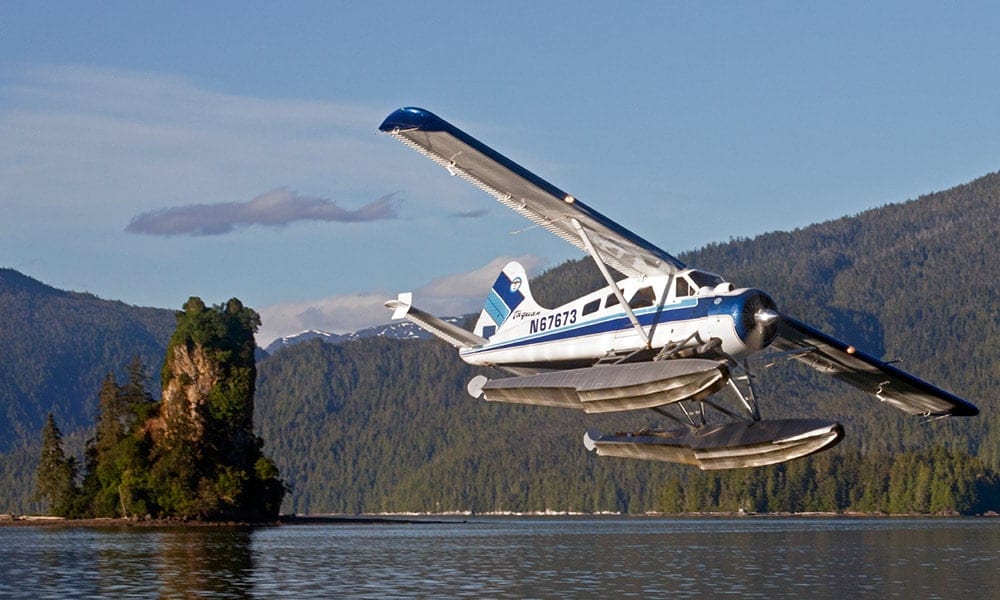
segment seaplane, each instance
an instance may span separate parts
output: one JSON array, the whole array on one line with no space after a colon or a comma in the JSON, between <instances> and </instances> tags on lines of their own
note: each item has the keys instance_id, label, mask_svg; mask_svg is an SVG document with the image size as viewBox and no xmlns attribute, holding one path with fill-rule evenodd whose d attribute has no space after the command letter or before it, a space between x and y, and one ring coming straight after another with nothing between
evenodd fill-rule
<instances>
[{"instance_id":1,"label":"seaplane","mask_svg":"<svg viewBox=\"0 0 1000 600\"><path fill-rule=\"evenodd\" d=\"M721 276L691 267L427 110L408 106L390 113L379 129L497 199L502 204L590 255L608 285L556 308L542 307L534 300L524 266L512 261L500 271L471 332L414 307L412 293L403 293L385 303L395 319L407 319L453 346L466 363L495 368L503 377L476 376L466 386L471 396L487 400L569 408L595 413L649 409L666 418L670 428L608 433L592 430L584 433L584 446L598 455L680 463L706 470L756 467L784 462L829 449L844 437L843 425L835 421L814 419L763 420L753 380L759 367L786 357L864 391L886 404L929 420L952 416L975 416L977 406L780 311L772 297L758 288L737 288Z\"/></svg>"}]
</instances>

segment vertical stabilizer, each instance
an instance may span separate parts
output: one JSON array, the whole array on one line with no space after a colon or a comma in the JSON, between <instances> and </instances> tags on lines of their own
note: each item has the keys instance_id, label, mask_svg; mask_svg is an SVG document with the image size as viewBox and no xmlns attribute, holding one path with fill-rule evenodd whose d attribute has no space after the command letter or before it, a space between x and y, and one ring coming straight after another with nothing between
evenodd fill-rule
<instances>
[{"instance_id":1,"label":"vertical stabilizer","mask_svg":"<svg viewBox=\"0 0 1000 600\"><path fill-rule=\"evenodd\" d=\"M494 283L485 301L474 330L477 335L488 339L510 321L510 316L517 311L536 311L541 310L531 295L527 276L523 266L515 260L505 266Z\"/></svg>"}]
</instances>

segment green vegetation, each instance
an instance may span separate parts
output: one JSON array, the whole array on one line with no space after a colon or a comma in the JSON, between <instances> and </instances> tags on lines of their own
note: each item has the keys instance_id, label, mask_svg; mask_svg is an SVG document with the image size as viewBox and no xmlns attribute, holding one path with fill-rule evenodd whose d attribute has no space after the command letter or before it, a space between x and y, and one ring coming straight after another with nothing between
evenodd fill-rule
<instances>
[{"instance_id":1,"label":"green vegetation","mask_svg":"<svg viewBox=\"0 0 1000 600\"><path fill-rule=\"evenodd\" d=\"M144 366L135 359L129 366L129 379L125 385L119 387L110 373L103 383L98 396L98 410L95 434L87 443L85 453L85 472L74 516L109 517L141 516L158 512L153 498L154 487L149 480L150 459L153 445L151 436L146 426L148 420L154 416L158 407L147 390Z\"/></svg>"},{"instance_id":2,"label":"green vegetation","mask_svg":"<svg viewBox=\"0 0 1000 600\"><path fill-rule=\"evenodd\" d=\"M66 434L67 452L82 450L82 443L89 433L82 433L96 422L93 395L110 371L121 382L127 377L126 367L134 357L158 370L163 363L166 344L175 325L174 310L129 306L120 302L99 299L90 294L57 290L10 269L0 269L0 432L0 453L17 454L24 444L37 440L48 413L52 413Z\"/></svg>"},{"instance_id":3,"label":"green vegetation","mask_svg":"<svg viewBox=\"0 0 1000 600\"><path fill-rule=\"evenodd\" d=\"M720 511L791 512L813 511L927 514L1000 512L1000 476L980 460L960 450L936 444L935 440L948 438L944 423L925 424L926 442L914 442L920 450L860 450L862 446L881 448L865 431L851 429L845 442L831 451L775 467L729 472L702 472L690 467L623 459L600 458L586 452L580 438L586 429L625 430L651 424L647 413L585 415L574 411L485 402L468 397L462 386L479 371L456 360L452 348L434 341L368 340L333 346L315 340L283 350L262 365L258 411L262 435L276 442L275 459L294 489L284 510L299 512L461 511L680 512ZM869 416L883 410L886 425L870 435L881 435L911 418L862 397L853 408ZM844 406L844 400L831 396L828 401Z\"/></svg>"},{"instance_id":4,"label":"green vegetation","mask_svg":"<svg viewBox=\"0 0 1000 600\"><path fill-rule=\"evenodd\" d=\"M256 374L254 334L260 323L259 315L235 299L210 309L197 297L186 303L168 347L162 378L164 394L161 414L166 429L157 447L157 460L151 471L160 506L170 514L210 519L257 520L276 517L286 490L272 461L262 453L263 440L253 432L253 418Z\"/></svg>"},{"instance_id":5,"label":"green vegetation","mask_svg":"<svg viewBox=\"0 0 1000 600\"><path fill-rule=\"evenodd\" d=\"M75 484L77 472L75 459L66 456L63 448L62 435L51 412L47 418L42 434L42 451L38 466L35 499L49 504L52 514L59 516L67 516L73 513L77 495Z\"/></svg>"},{"instance_id":6,"label":"green vegetation","mask_svg":"<svg viewBox=\"0 0 1000 600\"><path fill-rule=\"evenodd\" d=\"M904 514L979 514L1000 509L1000 474L983 466L981 460L940 446L928 451L868 456L855 452L828 452L767 468L697 474L686 478L675 476L664 486L657 510L668 513L701 512L842 512Z\"/></svg>"},{"instance_id":7,"label":"green vegetation","mask_svg":"<svg viewBox=\"0 0 1000 600\"><path fill-rule=\"evenodd\" d=\"M75 462L63 455L60 434L51 415L43 435L43 449L38 474L37 496L48 503L53 514L76 517L114 517L149 516L157 518L252 521L276 518L286 489L273 462L262 453L263 442L252 430L255 370L253 334L260 323L258 315L234 298L225 305L208 309L201 300L193 297L177 315L177 328L168 347L168 356L162 375L164 393L162 402L155 402L149 393L143 366L136 360L130 365L128 382L120 387L109 374L98 393L98 413L94 436L86 443L86 470L81 486L75 486Z\"/></svg>"}]
</instances>

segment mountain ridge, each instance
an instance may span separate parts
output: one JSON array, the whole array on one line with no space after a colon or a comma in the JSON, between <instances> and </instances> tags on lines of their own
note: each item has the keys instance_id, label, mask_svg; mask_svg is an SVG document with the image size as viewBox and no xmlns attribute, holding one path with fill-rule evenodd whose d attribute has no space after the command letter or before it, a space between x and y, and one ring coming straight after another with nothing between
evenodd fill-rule
<instances>
[{"instance_id":1,"label":"mountain ridge","mask_svg":"<svg viewBox=\"0 0 1000 600\"><path fill-rule=\"evenodd\" d=\"M37 438L47 413L52 412L67 433L92 425L95 409L94 397L104 377L112 372L123 381L128 363L135 357L151 368L158 368L162 363L167 340L173 328L175 311L127 305L119 301L103 300L91 294L59 290L11 269L2 269L0 273L0 346L6 353L0 364L0 404L6 417L0 420L0 453L18 444Z\"/></svg>"},{"instance_id":2,"label":"mountain ridge","mask_svg":"<svg viewBox=\"0 0 1000 600\"><path fill-rule=\"evenodd\" d=\"M376 335L329 345L313 340L285 348L259 361L258 428L293 491L287 505L297 512L408 510L407 498L431 498L455 508L491 509L491 502L524 502L498 508L544 510L544 497L563 497L571 488L588 511L650 506L673 471L662 465L596 458L583 452L579 438L590 425L607 430L647 425L650 415L620 415L596 421L569 411L486 403L468 398L463 385L477 371L461 362L450 347L435 341L398 341ZM772 293L782 310L880 357L905 359L902 368L980 405L980 417L925 425L841 384L792 365L778 364L761 378L765 415L808 416L815 412L844 423L849 433L842 450L868 453L901 452L942 444L974 454L996 469L1000 464L995 388L1000 380L1000 244L1000 173L991 173L961 186L790 231L714 243L679 256L685 263L719 273L738 286L751 285ZM8 353L0 362L0 442L0 479L8 490L25 487L24 455L48 411L54 411L64 431L84 435L92 425L97 388L106 372L121 372L136 353L152 369L159 369L176 311L135 307L75 292L63 292L7 268L0 271L0 344ZM538 302L550 306L605 285L588 257L560 265L531 280ZM20 511L31 492L15 497L13 491L1 501ZM585 491L565 477L572 472L593 489ZM522 492L508 496L496 486L524 486ZM52 335L30 335L54 325Z\"/></svg>"},{"instance_id":3,"label":"mountain ridge","mask_svg":"<svg viewBox=\"0 0 1000 600\"><path fill-rule=\"evenodd\" d=\"M311 329L277 339L268 344L265 350L270 356L281 350L304 342L316 339L329 344L339 344L374 337L384 337L401 340L408 339L432 339L433 336L409 321L393 321L358 330L358 331L340 334L321 330ZM439 317L447 322L461 326L467 316Z\"/></svg>"}]
</instances>

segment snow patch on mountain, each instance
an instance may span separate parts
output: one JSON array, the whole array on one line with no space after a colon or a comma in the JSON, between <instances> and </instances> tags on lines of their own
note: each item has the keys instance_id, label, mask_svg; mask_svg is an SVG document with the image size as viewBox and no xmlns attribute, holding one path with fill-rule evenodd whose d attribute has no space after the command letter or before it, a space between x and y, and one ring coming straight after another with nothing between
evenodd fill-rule
<instances>
[{"instance_id":1,"label":"snow patch on mountain","mask_svg":"<svg viewBox=\"0 0 1000 600\"><path fill-rule=\"evenodd\" d=\"M409 321L401 320L375 326L351 333L340 334L319 330L309 330L276 339L264 349L271 355L285 348L304 342L316 339L334 345L370 337L383 337L402 340L419 339L431 339L433 336ZM447 322L460 326L465 322L466 316L457 316L453 317L441 317Z\"/></svg>"}]
</instances>

